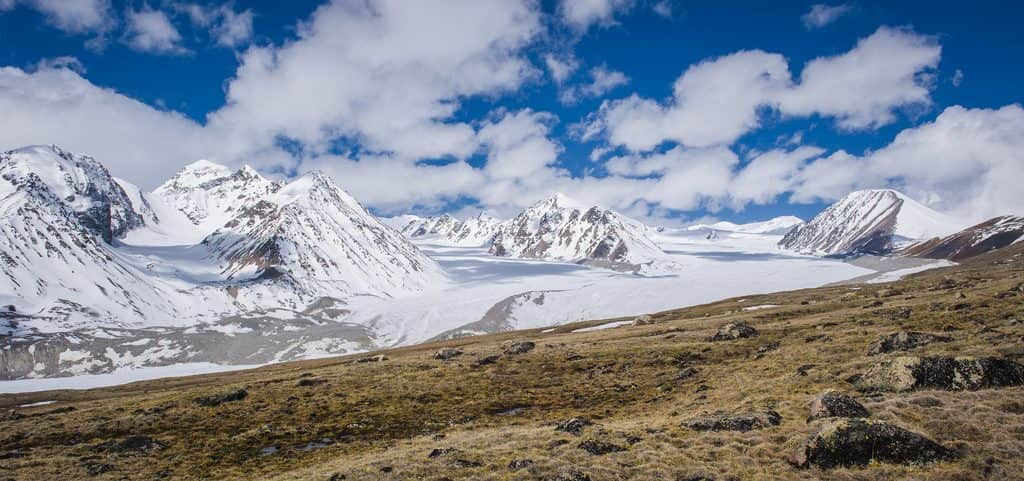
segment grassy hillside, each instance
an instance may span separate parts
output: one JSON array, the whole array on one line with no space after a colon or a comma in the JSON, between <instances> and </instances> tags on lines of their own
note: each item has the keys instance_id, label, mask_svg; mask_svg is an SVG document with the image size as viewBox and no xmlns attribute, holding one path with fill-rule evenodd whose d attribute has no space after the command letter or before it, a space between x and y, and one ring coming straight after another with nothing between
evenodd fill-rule
<instances>
[{"instance_id":1,"label":"grassy hillside","mask_svg":"<svg viewBox=\"0 0 1024 481\"><path fill-rule=\"evenodd\" d=\"M848 381L877 362L909 353L895 352L868 357L869 345L881 336L900 331L922 331L952 338L911 349L911 355L987 356L1024 361L1024 245L1019 245L951 267L923 273L892 284L827 287L741 298L651 315L649 324L583 332L572 331L618 320L593 321L556 328L485 336L381 352L387 359L367 362L369 355L282 364L248 371L155 381L89 391L0 395L0 480L80 479L467 480L600 480L795 479L878 480L1023 479L1024 465L1024 388L1017 386L973 391L917 390L895 393L858 393ZM852 394L877 419L923 434L957 454L952 460L908 465L874 462L866 466L800 469L786 461L818 425L807 421L811 399L828 387ZM768 411L781 415L779 425L745 431L700 431L681 425L692 417L713 412ZM754 337L714 342L708 340L723 324L742 320L760 332ZM557 430L555 425L574 417L591 421L576 434ZM514 341L532 341L537 347L522 354L503 353ZM9 406L58 398L59 403L8 411ZM462 353L446 361L433 358L441 348L457 348Z\"/></svg>"}]
</instances>

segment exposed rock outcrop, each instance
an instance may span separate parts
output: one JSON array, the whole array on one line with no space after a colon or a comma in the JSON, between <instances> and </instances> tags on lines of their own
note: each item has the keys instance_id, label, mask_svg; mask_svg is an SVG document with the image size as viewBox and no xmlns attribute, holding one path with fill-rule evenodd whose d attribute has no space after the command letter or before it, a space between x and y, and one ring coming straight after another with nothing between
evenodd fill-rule
<instances>
[{"instance_id":1,"label":"exposed rock outcrop","mask_svg":"<svg viewBox=\"0 0 1024 481\"><path fill-rule=\"evenodd\" d=\"M899 392L920 389L935 389L959 391L1024 385L1024 366L1008 359L988 357L984 358L962 357L921 357L905 356L881 362L875 365L854 382L856 388L863 392L884 391Z\"/></svg>"},{"instance_id":2,"label":"exposed rock outcrop","mask_svg":"<svg viewBox=\"0 0 1024 481\"><path fill-rule=\"evenodd\" d=\"M956 458L955 453L925 436L888 423L863 419L839 419L826 422L804 442L790 460L797 467L811 467L830 468L842 466L864 466L873 461L906 464L917 464Z\"/></svg>"},{"instance_id":3,"label":"exposed rock outcrop","mask_svg":"<svg viewBox=\"0 0 1024 481\"><path fill-rule=\"evenodd\" d=\"M902 331L880 337L869 346L867 354L872 356L897 351L906 351L935 342L949 342L954 340L950 337L915 331Z\"/></svg>"}]
</instances>

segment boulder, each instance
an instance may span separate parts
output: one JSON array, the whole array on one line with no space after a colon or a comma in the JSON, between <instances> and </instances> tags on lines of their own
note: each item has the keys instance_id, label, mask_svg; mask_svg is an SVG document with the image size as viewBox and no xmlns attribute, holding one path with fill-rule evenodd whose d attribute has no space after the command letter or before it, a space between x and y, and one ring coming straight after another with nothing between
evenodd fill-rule
<instances>
[{"instance_id":1,"label":"boulder","mask_svg":"<svg viewBox=\"0 0 1024 481\"><path fill-rule=\"evenodd\" d=\"M724 341L735 340L743 338L750 338L758 335L758 331L749 325L742 323L730 323L720 327L717 333L709 338L710 341Z\"/></svg>"},{"instance_id":2,"label":"boulder","mask_svg":"<svg viewBox=\"0 0 1024 481\"><path fill-rule=\"evenodd\" d=\"M554 476L546 478L546 481L591 481L591 477L587 474L579 471L572 470L561 472Z\"/></svg>"},{"instance_id":3,"label":"boulder","mask_svg":"<svg viewBox=\"0 0 1024 481\"><path fill-rule=\"evenodd\" d=\"M876 392L880 391L899 392L920 389L935 389L957 391L1024 385L1024 366L1008 359L988 357L984 358L962 357L922 357L904 356L880 362L876 364L854 382L855 389L864 392Z\"/></svg>"},{"instance_id":4,"label":"boulder","mask_svg":"<svg viewBox=\"0 0 1024 481\"><path fill-rule=\"evenodd\" d=\"M858 418L870 416L868 410L850 395L829 389L825 391L816 397L811 404L809 420L832 417Z\"/></svg>"},{"instance_id":5,"label":"boulder","mask_svg":"<svg viewBox=\"0 0 1024 481\"><path fill-rule=\"evenodd\" d=\"M555 430L576 435L580 435L583 429L593 424L590 420L583 418L571 418L557 424Z\"/></svg>"},{"instance_id":6,"label":"boulder","mask_svg":"<svg viewBox=\"0 0 1024 481\"><path fill-rule=\"evenodd\" d=\"M794 465L805 468L812 466L823 468L864 466L873 461L904 464L918 464L955 458L955 453L932 440L922 435L885 422L862 419L837 419L826 422L820 426L819 430L806 439L790 460Z\"/></svg>"},{"instance_id":7,"label":"boulder","mask_svg":"<svg viewBox=\"0 0 1024 481\"><path fill-rule=\"evenodd\" d=\"M488 365L495 364L501 357L497 355L488 356L482 357L478 359L471 364L472 367L477 368L482 367Z\"/></svg>"},{"instance_id":8,"label":"boulder","mask_svg":"<svg viewBox=\"0 0 1024 481\"><path fill-rule=\"evenodd\" d=\"M504 350L505 354L510 356L514 355L518 355L528 353L536 347L535 343L530 341L518 341L514 342Z\"/></svg>"},{"instance_id":9,"label":"boulder","mask_svg":"<svg viewBox=\"0 0 1024 481\"><path fill-rule=\"evenodd\" d=\"M935 342L949 342L954 340L950 337L932 334L923 332L909 331L902 331L880 337L869 346L867 355L872 356L898 351L906 351Z\"/></svg>"},{"instance_id":10,"label":"boulder","mask_svg":"<svg viewBox=\"0 0 1024 481\"><path fill-rule=\"evenodd\" d=\"M708 415L700 416L684 421L681 426L700 431L739 431L744 432L756 429L760 429L778 425L781 421L781 417L776 411L768 410L763 412L748 412L732 413L718 412Z\"/></svg>"},{"instance_id":11,"label":"boulder","mask_svg":"<svg viewBox=\"0 0 1024 481\"><path fill-rule=\"evenodd\" d=\"M593 455L604 455L609 453L625 451L626 448L615 444L594 440L587 440L580 443L577 447Z\"/></svg>"},{"instance_id":12,"label":"boulder","mask_svg":"<svg viewBox=\"0 0 1024 481\"><path fill-rule=\"evenodd\" d=\"M533 461L529 459L515 459L510 462L507 469L514 470L518 470L526 468L533 465Z\"/></svg>"},{"instance_id":13,"label":"boulder","mask_svg":"<svg viewBox=\"0 0 1024 481\"><path fill-rule=\"evenodd\" d=\"M193 399L193 402L202 406L211 407L215 407L228 402L240 401L248 396L248 392L244 389L238 389L227 392L199 397Z\"/></svg>"},{"instance_id":14,"label":"boulder","mask_svg":"<svg viewBox=\"0 0 1024 481\"><path fill-rule=\"evenodd\" d=\"M462 350L455 348L442 348L434 353L433 359L438 360L447 361L459 356L463 354Z\"/></svg>"}]
</instances>

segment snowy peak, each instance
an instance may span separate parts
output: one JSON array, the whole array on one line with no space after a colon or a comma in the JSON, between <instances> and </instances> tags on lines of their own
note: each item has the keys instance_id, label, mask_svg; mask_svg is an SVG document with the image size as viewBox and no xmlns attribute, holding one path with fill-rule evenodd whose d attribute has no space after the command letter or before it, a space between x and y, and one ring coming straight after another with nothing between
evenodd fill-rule
<instances>
[{"instance_id":1,"label":"snowy peak","mask_svg":"<svg viewBox=\"0 0 1024 481\"><path fill-rule=\"evenodd\" d=\"M210 181L230 176L232 172L228 167L203 159L201 159L185 166L181 169L165 183L156 189L159 190L194 188Z\"/></svg>"},{"instance_id":2,"label":"snowy peak","mask_svg":"<svg viewBox=\"0 0 1024 481\"><path fill-rule=\"evenodd\" d=\"M731 222L723 221L708 225L702 225L692 226L690 230L709 229L720 231L756 234L783 235L787 233L795 227L804 223L803 219L793 216L780 216L764 221L742 224L738 224Z\"/></svg>"},{"instance_id":3,"label":"snowy peak","mask_svg":"<svg viewBox=\"0 0 1024 481\"><path fill-rule=\"evenodd\" d=\"M166 182L153 191L153 195L169 206L181 212L205 235L210 233L222 226L238 213L252 206L280 189L280 184L269 181L249 166L245 166L233 172L227 167L204 160L200 160L192 163L182 169Z\"/></svg>"},{"instance_id":4,"label":"snowy peak","mask_svg":"<svg viewBox=\"0 0 1024 481\"><path fill-rule=\"evenodd\" d=\"M780 247L804 253L826 255L867 254L883 255L890 253L893 249L914 241L948 234L960 229L954 220L925 206L894 190L888 189L873 189L852 192L826 209L809 222L790 231L779 243Z\"/></svg>"},{"instance_id":5,"label":"snowy peak","mask_svg":"<svg viewBox=\"0 0 1024 481\"><path fill-rule=\"evenodd\" d=\"M408 222L402 230L403 235L410 238L435 237L458 245L475 246L485 245L490 243L496 233L501 228L502 221L484 213L477 216L461 221L447 214L434 217L420 218L415 218Z\"/></svg>"},{"instance_id":6,"label":"snowy peak","mask_svg":"<svg viewBox=\"0 0 1024 481\"><path fill-rule=\"evenodd\" d=\"M661 258L665 255L646 234L644 225L610 210L596 206L586 207L558 193L531 206L502 226L495 236L490 251L494 255L498 256L591 263L632 270Z\"/></svg>"},{"instance_id":7,"label":"snowy peak","mask_svg":"<svg viewBox=\"0 0 1024 481\"><path fill-rule=\"evenodd\" d=\"M147 208L145 212L137 211L130 197L104 166L91 157L67 152L54 145L46 146L32 146L0 153L0 175L12 189L25 192L45 190L66 208L73 212L82 226L108 243L123 236L130 230L145 225L145 217L152 215Z\"/></svg>"},{"instance_id":8,"label":"snowy peak","mask_svg":"<svg viewBox=\"0 0 1024 481\"><path fill-rule=\"evenodd\" d=\"M935 259L944 259L959 261L1005 247L1024 239L1024 217L1007 215L994 218L940 239L933 239L912 245L900 252L904 255Z\"/></svg>"}]
</instances>

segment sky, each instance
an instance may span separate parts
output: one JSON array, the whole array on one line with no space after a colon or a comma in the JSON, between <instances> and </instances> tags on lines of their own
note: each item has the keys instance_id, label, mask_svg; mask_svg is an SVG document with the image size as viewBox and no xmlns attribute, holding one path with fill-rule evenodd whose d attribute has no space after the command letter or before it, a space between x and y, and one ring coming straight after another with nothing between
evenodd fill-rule
<instances>
[{"instance_id":1,"label":"sky","mask_svg":"<svg viewBox=\"0 0 1024 481\"><path fill-rule=\"evenodd\" d=\"M116 175L151 190L186 164L201 158L232 166L247 164L281 180L321 169L378 215L453 213L464 217L485 210L504 217L555 192L620 211L653 224L682 224L712 219L748 222L788 214L807 219L852 190L891 187L966 222L1009 213L1024 214L1024 111L1020 86L1024 84L1023 4L1016 2L689 2L677 0L429 0L237 1L0 0L0 150L50 143L98 158Z\"/></svg>"}]
</instances>

